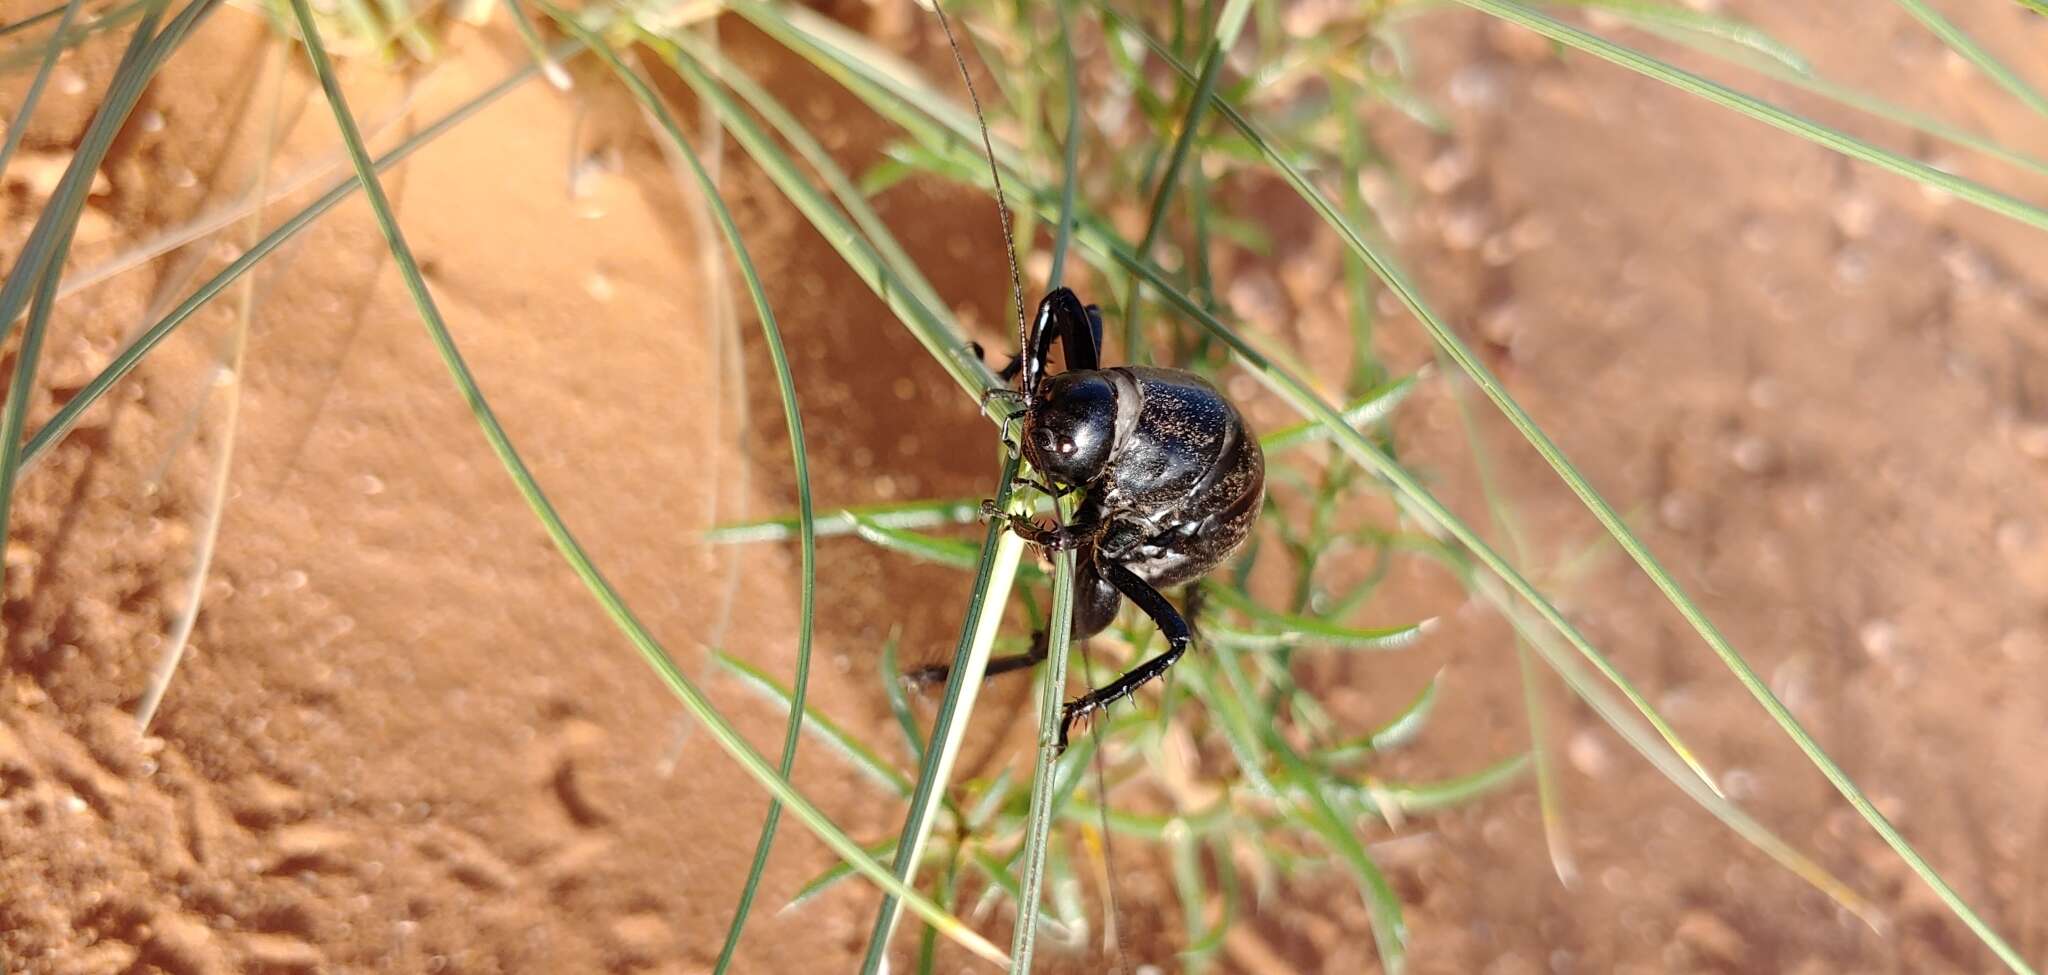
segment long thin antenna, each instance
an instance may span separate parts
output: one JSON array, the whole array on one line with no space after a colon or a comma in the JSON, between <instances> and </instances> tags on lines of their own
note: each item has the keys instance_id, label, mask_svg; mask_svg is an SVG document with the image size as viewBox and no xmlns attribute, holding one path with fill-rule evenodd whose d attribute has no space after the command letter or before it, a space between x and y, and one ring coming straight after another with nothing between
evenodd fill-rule
<instances>
[{"instance_id":1,"label":"long thin antenna","mask_svg":"<svg viewBox=\"0 0 2048 975\"><path fill-rule=\"evenodd\" d=\"M1006 249L1012 283L1019 339L1018 348L1025 351L1029 338L1020 268L999 167L994 156L988 125L961 50L940 2L933 0L932 7L945 34L966 88L980 128L993 179L1002 234Z\"/></svg>"}]
</instances>

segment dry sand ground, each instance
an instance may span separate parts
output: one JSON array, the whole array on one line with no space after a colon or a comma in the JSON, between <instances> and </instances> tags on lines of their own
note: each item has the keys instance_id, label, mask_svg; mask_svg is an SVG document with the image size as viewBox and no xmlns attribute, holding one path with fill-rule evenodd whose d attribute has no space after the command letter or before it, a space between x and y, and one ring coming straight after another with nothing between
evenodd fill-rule
<instances>
[{"instance_id":1,"label":"dry sand ground","mask_svg":"<svg viewBox=\"0 0 2048 975\"><path fill-rule=\"evenodd\" d=\"M708 970L765 801L660 689L547 545L446 380L360 202L350 202L259 273L228 512L193 647L149 740L136 741L128 719L182 595L222 416L218 396L189 429L234 305L219 301L26 482L8 552L0 700L0 969L39 972ZM1411 264L1442 311L1482 343L1513 391L1636 525L1788 702L1992 923L2038 959L2044 943L2042 782L2025 772L2048 717L2033 691L2048 657L2048 286L2039 235L1636 78L1462 14L1415 23L1424 91L1450 111L1452 135L1433 138L1392 117L1381 128L1417 194L1397 223ZM713 520L788 509L792 495L763 350L746 335L744 396L704 315L703 247L658 150L627 103L591 78L584 106L533 84L423 153L390 181L443 308L508 427L568 518L648 624L702 676L707 641L786 673L794 634L793 551L706 551L693 534ZM1847 811L1621 556L1562 571L1599 529L1508 434L1489 432L1541 575L1672 715L1746 806L1881 905L1895 925L1880 939L1743 845L1636 761L1586 712L1555 694L1577 884L1558 886L1525 788L1435 820L1433 839L1395 865L1420 972L1988 971L1994 963ZM793 347L823 505L977 493L991 477L988 428L753 169L736 161L727 179ZM175 59L116 148L76 263L83 268L242 191L263 120L264 28L231 9ZM2048 155L2047 129L1889 7L1739 4L1834 75ZM1386 771L1443 776L1502 754L1523 736L1518 675L1497 622L1414 579L1452 618L1416 652L1338 668L1358 706L1382 714L1447 665L1445 704L1424 743ZM822 546L817 704L857 726L882 727L874 648L897 626L907 648L949 644L965 580L838 542ZM1229 969L1359 971L1371 942L1347 881L1308 877L1232 940ZM1000 321L1001 259L979 199L914 183L880 201L948 299ZM51 338L38 419L75 391L153 304L190 289L177 256L66 303ZM747 971L844 971L862 942L874 895L851 884L798 913L758 912L742 960ZM118 54L104 41L68 58L6 187L5 249L19 250L40 199L33 175L74 146ZM828 133L843 160L869 160L888 134L836 89L735 29L734 52ZM1439 381L1403 413L1403 436L1460 511L1482 517L1454 410ZM517 48L461 33L411 116L428 119L519 63ZM885 835L899 812L814 753L796 777L857 838ZM295 61L285 86L280 175L331 153L330 121ZM1244 270L1245 295L1275 295L1306 343L1317 341L1317 244L1294 267ZM2015 60L2048 47L2048 20L1982 4L1963 22ZM1156 886L1139 871L1126 902L1140 959L1173 969L1177 913L1134 905ZM774 903L828 861L820 846L789 824L767 888ZM400 81L358 70L350 88L360 115L384 118L404 95ZM780 721L728 683L713 691L766 750ZM2046 199L2048 182L1950 152L1959 170ZM1411 324L1391 324L1388 354L1405 367L1427 358ZM606 149L579 196L565 190L565 163ZM1854 125L1892 145L1944 152L1877 125ZM981 731L992 742L1015 699L999 696Z\"/></svg>"}]
</instances>

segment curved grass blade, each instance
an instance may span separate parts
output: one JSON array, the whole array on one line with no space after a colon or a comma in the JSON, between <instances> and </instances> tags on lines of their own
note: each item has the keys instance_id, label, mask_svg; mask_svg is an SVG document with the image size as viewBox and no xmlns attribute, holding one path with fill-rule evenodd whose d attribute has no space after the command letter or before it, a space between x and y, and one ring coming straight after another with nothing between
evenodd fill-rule
<instances>
[{"instance_id":1,"label":"curved grass blade","mask_svg":"<svg viewBox=\"0 0 2048 975\"><path fill-rule=\"evenodd\" d=\"M721 82L759 115L809 165L884 262L925 307L935 310L947 307L916 263L902 247L859 189L810 130L764 88L735 67L714 48L697 42L687 35L669 35L677 43L687 45L690 55L711 68Z\"/></svg>"},{"instance_id":2,"label":"curved grass blade","mask_svg":"<svg viewBox=\"0 0 2048 975\"><path fill-rule=\"evenodd\" d=\"M881 867L770 766L716 710L626 606L616 590L603 578L540 488L497 419L452 339L393 215L333 71L306 0L291 0L291 7L304 36L307 51L379 226L438 350L496 454L566 560L669 688L705 726L717 742L774 796L796 813L822 842L955 941L982 958L1006 965L1004 954L975 932Z\"/></svg>"},{"instance_id":3,"label":"curved grass blade","mask_svg":"<svg viewBox=\"0 0 2048 975\"><path fill-rule=\"evenodd\" d=\"M1696 35L1741 48L1767 59L1781 68L1802 76L1811 76L1812 68L1807 59L1795 49L1750 24L1735 19L1650 0L1552 0L1560 4L1601 10L1644 28Z\"/></svg>"},{"instance_id":4,"label":"curved grass blade","mask_svg":"<svg viewBox=\"0 0 2048 975\"><path fill-rule=\"evenodd\" d=\"M807 707L803 727L804 731L813 735L847 760L855 769L900 797L909 797L912 784L905 774L884 760L852 733L812 708ZM721 651L712 651L712 660L741 681L784 709L792 708L793 693L763 671Z\"/></svg>"},{"instance_id":5,"label":"curved grass blade","mask_svg":"<svg viewBox=\"0 0 2048 975\"><path fill-rule=\"evenodd\" d=\"M194 0L158 33L155 27L167 4L158 0L143 17L121 58L108 92L46 206L41 211L25 245L0 290L0 339L25 304L29 311L0 419L0 548L9 534L13 496L23 458L22 436L44 340L65 260L93 177L149 81L194 25L214 9L218 0Z\"/></svg>"},{"instance_id":6,"label":"curved grass blade","mask_svg":"<svg viewBox=\"0 0 2048 975\"><path fill-rule=\"evenodd\" d=\"M82 0L69 0L62 7L58 24L46 45L40 66L26 91L7 130L4 145L0 145L0 173L4 173L7 165L26 133L27 127L57 61L65 46L62 41L68 27L84 4Z\"/></svg>"},{"instance_id":7,"label":"curved grass blade","mask_svg":"<svg viewBox=\"0 0 2048 975\"><path fill-rule=\"evenodd\" d=\"M1520 4L1501 0L1454 0L1458 3L1525 27L1551 39L1665 83L1838 152L1939 189L1991 211L2040 229L2048 229L2048 210L1862 141L1648 56L1560 22Z\"/></svg>"},{"instance_id":8,"label":"curved grass blade","mask_svg":"<svg viewBox=\"0 0 2048 975\"><path fill-rule=\"evenodd\" d=\"M1281 756L1306 801L1297 800L1297 811L1303 814L1307 828L1347 865L1355 876L1369 913L1375 942L1382 965L1390 975L1398 975L1405 967L1407 932L1398 897L1363 845L1346 825L1325 793L1323 780L1283 742L1273 740L1273 750Z\"/></svg>"},{"instance_id":9,"label":"curved grass blade","mask_svg":"<svg viewBox=\"0 0 2048 975\"><path fill-rule=\"evenodd\" d=\"M228 486L238 429L245 373L244 360L256 301L254 278L243 280L233 329L223 361L210 370L195 411L203 413L214 389L225 386L226 403L219 444L214 453L209 490L182 607L171 628L169 638L134 714L139 733L146 734L189 644L191 634L204 599L205 588L228 499ZM262 202L267 189L268 172L280 138L281 76L285 48L281 42L272 44L265 62L263 86L269 89L270 105L262 151L253 182L252 195L260 203L249 213L246 237L252 238L260 225Z\"/></svg>"},{"instance_id":10,"label":"curved grass blade","mask_svg":"<svg viewBox=\"0 0 2048 975\"><path fill-rule=\"evenodd\" d=\"M1330 763L1342 763L1406 744L1419 735L1434 708L1443 674L1439 671L1411 703L1389 721L1370 733L1355 740L1327 748L1316 753L1317 759Z\"/></svg>"},{"instance_id":11,"label":"curved grass blade","mask_svg":"<svg viewBox=\"0 0 2048 975\"><path fill-rule=\"evenodd\" d=\"M1203 630L1212 640L1245 649L1273 649L1308 643L1320 643L1347 649L1394 650L1409 647L1432 626L1433 618L1412 624L1378 628L1354 628L1331 623L1319 618L1279 612L1262 607L1238 590L1216 584L1207 584L1203 589L1215 603L1235 609L1268 628L1258 632L1239 631L1211 624Z\"/></svg>"},{"instance_id":12,"label":"curved grass blade","mask_svg":"<svg viewBox=\"0 0 2048 975\"><path fill-rule=\"evenodd\" d=\"M1439 782L1419 784L1373 783L1360 787L1360 798L1375 808L1390 807L1402 814L1417 815L1459 806L1501 789L1530 769L1532 757L1526 753L1513 756L1473 773Z\"/></svg>"},{"instance_id":13,"label":"curved grass blade","mask_svg":"<svg viewBox=\"0 0 2048 975\"><path fill-rule=\"evenodd\" d=\"M1651 23L1637 22L1638 27L1657 36L1711 55L1785 83L1871 115L1972 150L2038 174L2048 174L2048 161L2016 151L1988 137L1962 128L1937 117L1910 109L1814 74L1793 72L1768 59L1750 56L1745 52L1717 48L1711 43L1718 38L1704 38Z\"/></svg>"},{"instance_id":14,"label":"curved grass blade","mask_svg":"<svg viewBox=\"0 0 2048 975\"><path fill-rule=\"evenodd\" d=\"M77 393L31 438L23 454L23 466L33 464L75 427L86 410L99 401L111 387L131 372L145 357L200 308L296 234L360 188L360 183L352 176L341 181L236 258L160 320L144 331ZM517 71L425 127L375 161L377 172L390 168L533 77L537 69L529 67Z\"/></svg>"},{"instance_id":15,"label":"curved grass blade","mask_svg":"<svg viewBox=\"0 0 2048 975\"><path fill-rule=\"evenodd\" d=\"M48 40L66 48L74 47L95 34L114 30L145 15L152 7L160 6L159 0L131 0L133 1L88 18L82 23L71 27L67 32L54 33ZM33 45L25 45L21 48L0 54L0 74L35 62L42 50ZM8 32L26 25L17 24L9 26Z\"/></svg>"},{"instance_id":16,"label":"curved grass blade","mask_svg":"<svg viewBox=\"0 0 2048 975\"><path fill-rule=\"evenodd\" d=\"M920 300L904 269L893 264L804 178L788 155L738 107L723 85L696 56L700 47L685 39L643 33L650 46L677 71L790 200L858 276L880 297L966 392L978 398L987 390L1000 385L993 372L969 352L966 342L942 315L942 306L935 308Z\"/></svg>"},{"instance_id":17,"label":"curved grass blade","mask_svg":"<svg viewBox=\"0 0 2048 975\"><path fill-rule=\"evenodd\" d=\"M1960 56L1968 60L2033 111L2048 117L2048 101L2015 72L1978 44L1967 34L1922 0L1896 0L1899 6L1905 9Z\"/></svg>"},{"instance_id":18,"label":"curved grass blade","mask_svg":"<svg viewBox=\"0 0 2048 975\"><path fill-rule=\"evenodd\" d=\"M1455 334L1437 318L1402 272L1355 231L1329 201L1276 151L1270 151L1270 143L1228 105L1220 107L1248 138L1269 150L1269 157L1303 198L1345 239L1348 247L1372 268L1426 329L1445 354L1451 357L1550 465L1688 622L1772 718L1860 815L1981 941L2016 971L2031 971L2017 953L1980 918L1899 833L1838 764L1833 761L1683 590L1598 493ZM1514 8L1499 15L1522 24L1534 20L1553 27L1540 32L1570 44L1564 35L1572 35L1617 51L1621 49L1514 5L1490 0L1457 0L1467 5L1492 12L1497 8ZM1460 538L1470 550L1499 575L1493 564L1499 558L1475 538ZM1522 597L1547 617L1556 611L1531 590ZM1215 321L1190 302L1183 309L1204 321L1205 328ZM1302 395L1313 395L1289 377L1282 384ZM1520 577L1500 576L1518 591L1528 583L1515 584ZM1317 402L1318 413L1328 414L1330 410ZM2048 227L2048 214L2043 212L2041 226ZM1644 717L1661 723L1651 710ZM1230 337L1234 347L1242 345L1242 340ZM1281 378L1264 369L1261 375ZM1604 658L1598 658L1595 666L1604 666ZM1660 64L1662 70L1683 74ZM1627 695L1634 691L1619 684ZM1407 475L1388 465L1405 479ZM1713 780L1701 772L1704 782ZM1625 59L1609 58L1626 65ZM1676 740L1666 733L1667 743ZM1404 487L1402 493L1416 496ZM1249 345L1239 351L1250 352ZM1355 436L1347 427L1343 432Z\"/></svg>"},{"instance_id":19,"label":"curved grass blade","mask_svg":"<svg viewBox=\"0 0 2048 975\"><path fill-rule=\"evenodd\" d=\"M602 59L656 119L691 170L742 273L758 317L775 372L791 452L798 499L801 586L797 659L789 706L789 719L777 772L786 780L792 771L803 722L814 631L816 573L814 516L804 432L791 371L781 335L762 283L737 226L717 186L664 102L638 75L627 67L604 40L545 0L539 5L568 33ZM772 801L763 819L760 838L715 970L725 972L731 964L770 855L781 816L781 804ZM517 12L517 0L507 0Z\"/></svg>"}]
</instances>

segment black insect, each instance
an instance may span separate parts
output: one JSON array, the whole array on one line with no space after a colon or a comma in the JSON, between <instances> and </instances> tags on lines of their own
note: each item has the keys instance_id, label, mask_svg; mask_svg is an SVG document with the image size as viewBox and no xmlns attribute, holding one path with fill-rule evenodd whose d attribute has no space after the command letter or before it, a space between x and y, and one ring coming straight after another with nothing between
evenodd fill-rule
<instances>
[{"instance_id":1,"label":"black insect","mask_svg":"<svg viewBox=\"0 0 2048 975\"><path fill-rule=\"evenodd\" d=\"M1195 581L1223 562L1247 537L1261 508L1264 484L1263 453L1233 404L1207 380L1186 370L1149 367L1100 367L1102 324L1099 310L1062 286L1043 298L1018 358L999 374L1007 381L1023 376L1019 389L996 391L1022 400L1021 451L1055 496L1080 491L1085 496L1071 524L1049 528L1024 515L1008 515L1011 530L1049 551L1071 549L1077 553L1073 638L1084 639L1110 626L1125 596L1152 618L1169 644L1164 652L1063 707L1058 744L1064 750L1072 725L1160 676L1183 655L1191 639L1189 623L1158 590ZM989 676L1027 668L1046 658L1047 638L1040 632L1028 653L990 660ZM1055 339L1062 343L1066 370L1047 376L1047 356ZM920 680L944 680L944 666L911 675ZM1001 518L992 501L984 503L984 514Z\"/></svg>"}]
</instances>

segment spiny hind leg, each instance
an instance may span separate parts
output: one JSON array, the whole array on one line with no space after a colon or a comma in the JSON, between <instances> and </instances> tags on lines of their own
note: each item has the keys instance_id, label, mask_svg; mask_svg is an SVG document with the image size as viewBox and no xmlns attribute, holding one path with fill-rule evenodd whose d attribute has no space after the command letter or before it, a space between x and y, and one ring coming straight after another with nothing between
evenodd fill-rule
<instances>
[{"instance_id":1,"label":"spiny hind leg","mask_svg":"<svg viewBox=\"0 0 2048 975\"><path fill-rule=\"evenodd\" d=\"M1187 621L1161 593L1122 565L1113 563L1099 565L1099 574L1152 619L1168 642L1167 650L1137 666L1111 683L1069 702L1063 707L1058 746L1063 751L1067 747L1070 730L1075 723L1134 693L1139 688L1162 675L1178 661L1189 645L1191 636Z\"/></svg>"}]
</instances>

